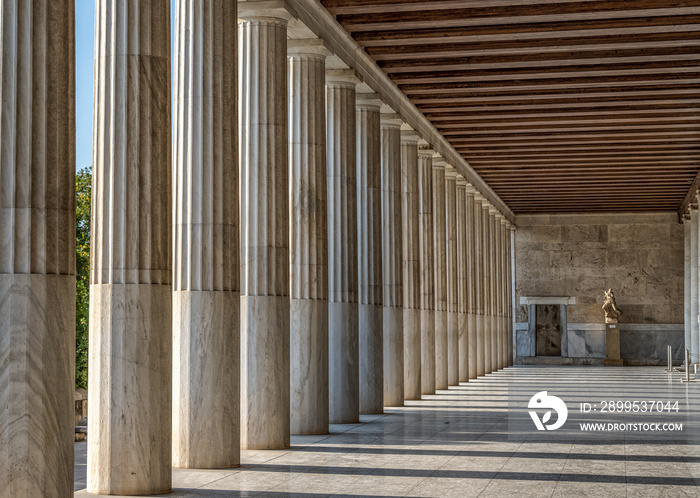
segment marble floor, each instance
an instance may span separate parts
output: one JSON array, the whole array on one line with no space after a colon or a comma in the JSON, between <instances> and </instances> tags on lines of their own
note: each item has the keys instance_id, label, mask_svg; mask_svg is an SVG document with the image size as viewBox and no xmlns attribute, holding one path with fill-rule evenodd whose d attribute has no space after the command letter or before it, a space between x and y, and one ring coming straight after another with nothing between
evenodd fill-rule
<instances>
[{"instance_id":1,"label":"marble floor","mask_svg":"<svg viewBox=\"0 0 700 498\"><path fill-rule=\"evenodd\" d=\"M381 416L363 416L360 424L331 426L329 436L292 436L292 449L280 451L243 451L241 468L225 470L173 470L173 493L165 496L200 497L257 496L261 497L384 496L457 497L563 497L582 496L621 497L700 496L700 439L694 431L640 440L619 434L594 438L571 436L550 437L551 432L536 432L513 434L511 420L514 395L530 395L533 385L550 385L551 392L572 393L567 403L571 412L578 404L573 393L601 388L611 397L617 393L625 399L679 398L689 413L682 415L688 427L700 408L700 383L682 384L679 373L666 373L662 367L514 366L407 404L403 408L390 408ZM76 443L76 496L89 496L85 490L85 443Z\"/></svg>"}]
</instances>

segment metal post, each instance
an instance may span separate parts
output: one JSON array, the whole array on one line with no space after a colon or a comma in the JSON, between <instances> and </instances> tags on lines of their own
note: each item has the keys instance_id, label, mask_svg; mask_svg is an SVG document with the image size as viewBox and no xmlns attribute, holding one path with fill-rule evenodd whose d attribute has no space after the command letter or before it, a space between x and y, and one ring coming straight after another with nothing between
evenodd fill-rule
<instances>
[{"instance_id":1,"label":"metal post","mask_svg":"<svg viewBox=\"0 0 700 498\"><path fill-rule=\"evenodd\" d=\"M685 349L685 378L680 380L682 381L680 382L694 382L695 380L696 379L691 380L690 377L690 351L687 349Z\"/></svg>"}]
</instances>

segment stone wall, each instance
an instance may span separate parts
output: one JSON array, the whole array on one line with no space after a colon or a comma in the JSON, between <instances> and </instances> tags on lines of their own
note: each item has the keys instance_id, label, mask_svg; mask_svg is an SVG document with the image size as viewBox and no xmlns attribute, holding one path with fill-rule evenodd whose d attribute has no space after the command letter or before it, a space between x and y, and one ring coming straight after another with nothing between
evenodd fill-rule
<instances>
[{"instance_id":1,"label":"stone wall","mask_svg":"<svg viewBox=\"0 0 700 498\"><path fill-rule=\"evenodd\" d=\"M683 229L675 213L645 213L641 214L591 214L530 215L516 217L516 303L524 296L563 296L576 298L576 303L568 306L568 337L571 348L568 356L598 358L604 357L604 344L599 336L604 329L604 314L601 308L604 289L614 289L618 305L624 312L621 318L621 350L627 364L653 364L666 358L665 344L673 345L676 357L680 357L683 346L683 327L684 315L683 292L684 252ZM528 311L526 306L516 305L516 318L518 333L527 327Z\"/></svg>"}]
</instances>

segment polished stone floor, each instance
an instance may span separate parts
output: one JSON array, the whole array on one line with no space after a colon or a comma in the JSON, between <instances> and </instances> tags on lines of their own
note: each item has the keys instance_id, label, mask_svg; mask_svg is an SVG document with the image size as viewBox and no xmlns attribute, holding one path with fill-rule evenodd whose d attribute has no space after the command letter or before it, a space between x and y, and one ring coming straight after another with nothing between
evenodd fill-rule
<instances>
[{"instance_id":1,"label":"polished stone floor","mask_svg":"<svg viewBox=\"0 0 700 498\"><path fill-rule=\"evenodd\" d=\"M570 412L599 388L608 399L617 395L622 399L678 398L691 414L667 414L682 418L689 428L700 406L700 383L682 384L680 373L667 373L660 367L521 366L509 368L398 408L387 409L381 416L363 416L360 424L331 426L331 434L323 436L292 437L292 449L280 451L243 451L241 468L225 470L173 470L174 493L166 496L218 497L257 496L261 497L380 496L463 497L563 497L582 496L621 497L700 496L700 439L692 432L655 435L655 439L636 439L620 433L596 437L554 436L548 431L537 433L533 423L527 434L513 430L512 417L514 395L530 397L533 387L549 386L550 391L566 395ZM85 443L76 443L76 496L87 496L84 490ZM523 408L519 416L529 417Z\"/></svg>"}]
</instances>

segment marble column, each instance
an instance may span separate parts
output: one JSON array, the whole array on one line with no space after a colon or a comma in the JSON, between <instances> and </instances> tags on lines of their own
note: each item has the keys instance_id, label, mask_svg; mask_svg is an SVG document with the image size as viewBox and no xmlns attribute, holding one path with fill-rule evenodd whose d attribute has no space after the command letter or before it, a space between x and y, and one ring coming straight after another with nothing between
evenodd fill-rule
<instances>
[{"instance_id":1,"label":"marble column","mask_svg":"<svg viewBox=\"0 0 700 498\"><path fill-rule=\"evenodd\" d=\"M516 301L514 272L516 255L515 252L515 232L516 228L513 224L509 224L508 240L509 252L508 262L509 264L508 270L509 294L509 303L508 307L509 319L508 363L507 361L507 366L513 366L514 362L515 342L515 315L514 306Z\"/></svg>"},{"instance_id":2,"label":"marble column","mask_svg":"<svg viewBox=\"0 0 700 498\"><path fill-rule=\"evenodd\" d=\"M475 195L476 191L472 185L467 184L465 191L465 213L466 219L465 223L467 242L468 294L468 314L467 318L468 340L468 373L469 379L475 379L477 376L477 354L478 350L477 341L477 334L478 302L480 291L480 281L478 277L478 273L479 267L477 253L476 253L478 246L477 240L478 232L476 228L478 219L475 215L476 210L479 206L475 201Z\"/></svg>"},{"instance_id":3,"label":"marble column","mask_svg":"<svg viewBox=\"0 0 700 498\"><path fill-rule=\"evenodd\" d=\"M328 236L329 290L329 423L354 423L359 421L359 397L358 276L356 142L356 85L359 81L352 70L326 70L327 136Z\"/></svg>"},{"instance_id":4,"label":"marble column","mask_svg":"<svg viewBox=\"0 0 700 498\"><path fill-rule=\"evenodd\" d=\"M699 299L698 258L700 255L698 240L699 233L698 226L700 219L698 212L698 204L691 204L690 209L690 253L691 257L690 262L690 320L691 342L689 347L691 354L696 354L696 344L700 335L698 319L699 307Z\"/></svg>"},{"instance_id":5,"label":"marble column","mask_svg":"<svg viewBox=\"0 0 700 498\"><path fill-rule=\"evenodd\" d=\"M382 174L381 170L382 150L382 137L380 125L380 109L382 102L376 94L357 94L356 120L357 128L357 228L359 299L359 371L360 393L360 414L375 414L383 412L383 327L382 236Z\"/></svg>"},{"instance_id":6,"label":"marble column","mask_svg":"<svg viewBox=\"0 0 700 498\"><path fill-rule=\"evenodd\" d=\"M0 278L0 497L29 498L44 496L72 496L74 452L73 435L74 420L73 399L74 385L76 276L75 221L75 89L74 2L70 0L1 1L0 6L0 36L2 48L0 69Z\"/></svg>"},{"instance_id":7,"label":"marble column","mask_svg":"<svg viewBox=\"0 0 700 498\"><path fill-rule=\"evenodd\" d=\"M499 337L499 363L501 369L507 367L507 345L508 341L507 310L508 283L507 259L508 247L506 243L506 235L507 231L506 224L507 222L504 216L500 216L500 230L499 235L500 253L499 251L500 258L499 267L501 275L501 283L499 299L499 320L501 333Z\"/></svg>"},{"instance_id":8,"label":"marble column","mask_svg":"<svg viewBox=\"0 0 700 498\"><path fill-rule=\"evenodd\" d=\"M399 114L381 113L381 151L382 249L383 355L384 388L383 395L385 406L404 406L404 361L403 252L402 230L403 226L402 208L401 127L403 122Z\"/></svg>"},{"instance_id":9,"label":"marble column","mask_svg":"<svg viewBox=\"0 0 700 498\"><path fill-rule=\"evenodd\" d=\"M421 396L421 317L420 304L421 292L420 269L420 232L418 146L419 135L412 131L401 131L401 186L402 192L401 205L403 276L403 323L404 339L404 399L409 400L419 400Z\"/></svg>"},{"instance_id":10,"label":"marble column","mask_svg":"<svg viewBox=\"0 0 700 498\"><path fill-rule=\"evenodd\" d=\"M440 155L436 154L433 157L432 169L433 181L432 185L433 193L432 197L433 205L433 251L435 263L434 267L435 295L435 389L448 389L448 319L447 296L447 238L446 229L445 170L447 163Z\"/></svg>"},{"instance_id":11,"label":"marble column","mask_svg":"<svg viewBox=\"0 0 700 498\"><path fill-rule=\"evenodd\" d=\"M458 382L465 382L469 381L469 326L468 322L469 302L469 266L467 245L468 241L468 230L466 212L466 199L467 181L459 174L456 181L456 218L457 240L457 264L458 286L458 347L459 369Z\"/></svg>"},{"instance_id":12,"label":"marble column","mask_svg":"<svg viewBox=\"0 0 700 498\"><path fill-rule=\"evenodd\" d=\"M98 0L96 4L95 51L95 74L90 313L87 475L87 492L98 494L132 495L165 493L171 489L172 440L172 223L170 5L170 0L154 0L147 2L116 2Z\"/></svg>"},{"instance_id":13,"label":"marble column","mask_svg":"<svg viewBox=\"0 0 700 498\"><path fill-rule=\"evenodd\" d=\"M288 40L287 58L289 94L288 102L290 199L290 364L291 434L327 434L329 419L328 278L327 190L326 173L325 59L328 53L321 39Z\"/></svg>"},{"instance_id":14,"label":"marble column","mask_svg":"<svg viewBox=\"0 0 700 498\"><path fill-rule=\"evenodd\" d=\"M690 293L691 281L690 267L691 255L691 227L689 214L685 213L682 218L684 230L684 338L685 348L690 349L692 343L691 340L691 297Z\"/></svg>"},{"instance_id":15,"label":"marble column","mask_svg":"<svg viewBox=\"0 0 700 498\"><path fill-rule=\"evenodd\" d=\"M494 213L492 217L493 227L493 244L494 244L492 257L493 261L494 302L493 333L493 353L492 362L495 370L499 370L503 367L501 363L503 342L502 333L502 321L501 317L502 311L502 304L501 299L503 286L502 259L501 226L501 214L494 209Z\"/></svg>"},{"instance_id":16,"label":"marble column","mask_svg":"<svg viewBox=\"0 0 700 498\"><path fill-rule=\"evenodd\" d=\"M239 2L239 97L241 284L241 448L246 449L278 449L290 447L290 322L289 195L287 97L287 23L290 17L286 10L256 7L257 2Z\"/></svg>"},{"instance_id":17,"label":"marble column","mask_svg":"<svg viewBox=\"0 0 700 498\"><path fill-rule=\"evenodd\" d=\"M484 241L483 218L483 203L485 200L480 193L475 192L474 197L474 241L475 289L476 293L475 306L476 366L476 375L481 376L485 375L485 360L486 356L485 329L485 293L484 270Z\"/></svg>"},{"instance_id":18,"label":"marble column","mask_svg":"<svg viewBox=\"0 0 700 498\"><path fill-rule=\"evenodd\" d=\"M457 223L456 188L457 172L452 166L448 165L445 170L445 196L446 260L445 272L446 280L447 320L447 367L448 385L459 385L459 315L458 311L459 283L460 277L457 254Z\"/></svg>"},{"instance_id":19,"label":"marble column","mask_svg":"<svg viewBox=\"0 0 700 498\"><path fill-rule=\"evenodd\" d=\"M421 394L434 394L436 383L435 318L435 288L434 275L435 269L433 223L433 181L432 164L433 150L419 147L418 154L419 215L420 238L419 242L420 254L420 286L421 332Z\"/></svg>"},{"instance_id":20,"label":"marble column","mask_svg":"<svg viewBox=\"0 0 700 498\"><path fill-rule=\"evenodd\" d=\"M491 324L490 328L491 348L491 371L495 371L499 369L498 360L498 338L499 334L498 321L498 297L500 280L500 276L498 270L498 256L499 252L498 237L499 232L498 227L499 224L496 217L498 213L494 206L489 206L489 242L490 246L489 255L490 292L489 296L490 302L490 320Z\"/></svg>"},{"instance_id":21,"label":"marble column","mask_svg":"<svg viewBox=\"0 0 700 498\"><path fill-rule=\"evenodd\" d=\"M485 200L482 204L482 260L483 270L482 274L483 302L484 306L483 323L484 373L487 374L493 371L491 360L491 347L492 325L491 321L492 311L492 303L491 294L493 286L491 268L491 253L492 255L489 207L489 203Z\"/></svg>"},{"instance_id":22,"label":"marble column","mask_svg":"<svg viewBox=\"0 0 700 498\"><path fill-rule=\"evenodd\" d=\"M176 4L174 116L176 120L174 143L173 284L173 466L189 468L228 468L238 466L240 461L239 370L239 327L240 281L237 145L237 94L236 51L237 13L236 1L218 0L202 3L179 0Z\"/></svg>"}]
</instances>

